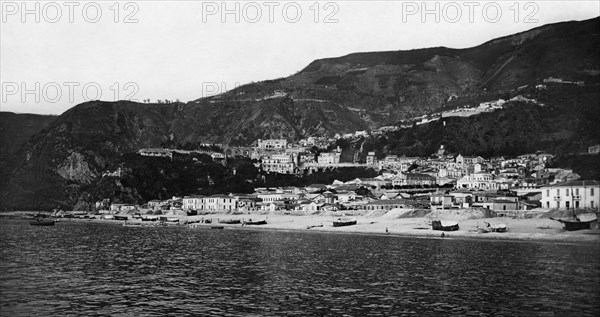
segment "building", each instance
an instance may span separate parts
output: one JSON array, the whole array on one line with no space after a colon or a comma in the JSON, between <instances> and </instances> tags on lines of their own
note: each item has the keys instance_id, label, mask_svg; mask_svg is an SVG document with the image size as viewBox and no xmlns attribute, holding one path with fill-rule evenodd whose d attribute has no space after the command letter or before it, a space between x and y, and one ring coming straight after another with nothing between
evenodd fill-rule
<instances>
[{"instance_id":1,"label":"building","mask_svg":"<svg viewBox=\"0 0 600 317\"><path fill-rule=\"evenodd\" d=\"M462 156L460 153L456 158L455 163L456 161L456 164L462 167L466 166L467 165L477 164L479 163L480 164L484 162L483 158L479 156L475 157Z\"/></svg>"},{"instance_id":2,"label":"building","mask_svg":"<svg viewBox=\"0 0 600 317\"><path fill-rule=\"evenodd\" d=\"M229 211L236 210L238 206L238 198L234 196L222 195L215 195L211 196L187 196L182 199L182 210L201 210L224 211Z\"/></svg>"},{"instance_id":3,"label":"building","mask_svg":"<svg viewBox=\"0 0 600 317\"><path fill-rule=\"evenodd\" d=\"M318 164L327 165L332 165L339 164L340 162L341 152L333 151L335 152L325 153L320 153L317 159Z\"/></svg>"},{"instance_id":4,"label":"building","mask_svg":"<svg viewBox=\"0 0 600 317\"><path fill-rule=\"evenodd\" d=\"M261 167L264 171L283 174L291 174L295 172L296 165L294 162L293 156L289 154L273 154L275 155L266 156L261 159Z\"/></svg>"},{"instance_id":5,"label":"building","mask_svg":"<svg viewBox=\"0 0 600 317\"><path fill-rule=\"evenodd\" d=\"M367 210L385 210L387 211L396 208L406 208L407 204L405 200L399 199L393 199L391 200L380 200L371 202L364 205L364 209Z\"/></svg>"},{"instance_id":6,"label":"building","mask_svg":"<svg viewBox=\"0 0 600 317\"><path fill-rule=\"evenodd\" d=\"M369 152L366 158L366 164L369 165L376 165L377 163L377 159L375 155L375 152Z\"/></svg>"},{"instance_id":7,"label":"building","mask_svg":"<svg viewBox=\"0 0 600 317\"><path fill-rule=\"evenodd\" d=\"M417 173L400 173L392 179L392 186L431 186L436 185L437 181L435 177L427 174Z\"/></svg>"},{"instance_id":8,"label":"building","mask_svg":"<svg viewBox=\"0 0 600 317\"><path fill-rule=\"evenodd\" d=\"M283 139L269 139L265 140L259 139L257 141L257 148L260 150L279 150L284 151L287 147L287 140Z\"/></svg>"},{"instance_id":9,"label":"building","mask_svg":"<svg viewBox=\"0 0 600 317\"><path fill-rule=\"evenodd\" d=\"M566 210L573 209L586 209L597 210L600 203L600 182L595 180L576 180L548 186L542 188L542 199L541 197L542 208L555 209L562 209Z\"/></svg>"},{"instance_id":10,"label":"building","mask_svg":"<svg viewBox=\"0 0 600 317\"><path fill-rule=\"evenodd\" d=\"M454 197L450 195L440 194L432 194L430 198L430 202L431 208L432 210L443 209L449 209L453 207L454 205L454 200L453 202Z\"/></svg>"},{"instance_id":11,"label":"building","mask_svg":"<svg viewBox=\"0 0 600 317\"><path fill-rule=\"evenodd\" d=\"M464 176L457 181L457 189L466 189L487 190L494 190L498 189L498 185L493 179L492 174L486 173L478 173Z\"/></svg>"}]
</instances>

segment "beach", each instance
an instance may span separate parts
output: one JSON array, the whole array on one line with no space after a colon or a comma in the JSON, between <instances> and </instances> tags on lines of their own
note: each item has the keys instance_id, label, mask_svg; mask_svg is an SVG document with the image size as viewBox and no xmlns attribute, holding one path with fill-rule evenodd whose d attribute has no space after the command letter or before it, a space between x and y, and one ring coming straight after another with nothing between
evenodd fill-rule
<instances>
[{"instance_id":1,"label":"beach","mask_svg":"<svg viewBox=\"0 0 600 317\"><path fill-rule=\"evenodd\" d=\"M226 229L249 230L281 230L352 234L367 234L438 238L442 237L442 231L434 231L431 227L431 214L421 217L402 217L403 212L392 212L371 214L363 212L339 212L309 215L285 214L278 212L258 212L256 213L214 213L191 216L176 216L164 215L169 218L178 218L181 226L187 223L193 223L193 229L209 229L215 226L222 226ZM443 232L445 238L464 238L518 240L531 240L565 242L600 242L600 228L573 231L566 231L558 221L545 218L521 218L501 217L470 219L460 219L471 215L465 212L458 212L454 214L447 212L445 219L458 221L459 231ZM79 222L98 222L122 225L124 221L101 219L99 214L86 219L70 218L59 218L60 222L74 221ZM478 233L477 228L487 228L487 224L506 224L508 232L498 232ZM357 225L338 227L333 227L333 221L342 217L349 217L357 219ZM219 223L221 220L239 219L241 221L255 221L266 220L267 224L261 225L248 225ZM3 216L18 216L23 212L2 213ZM133 219L130 214L128 223L142 222L140 219ZM201 220L212 220L206 224ZM143 222L148 224L153 222Z\"/></svg>"},{"instance_id":2,"label":"beach","mask_svg":"<svg viewBox=\"0 0 600 317\"><path fill-rule=\"evenodd\" d=\"M209 228L221 219L267 220L267 224L258 226L248 226L220 224L227 229L242 228L261 230L298 230L336 233L377 234L420 237L441 237L442 231L434 231L431 227L431 219L425 217L415 218L390 219L382 217L374 217L356 216L357 221L356 225L341 227L333 227L333 220L340 218L336 216L317 216L271 215L250 214L241 216L235 216L224 214L215 214L213 215L204 215L205 219L211 219L216 221L210 224L198 224L199 228L205 227ZM565 231L559 222L548 219L515 219L503 217L497 218L475 219L459 221L459 231L444 232L445 237L518 240L535 240L573 242L600 242L600 229L594 229L571 231ZM477 228L486 226L485 222L493 224L506 224L509 231L503 233L491 232L482 234L477 232Z\"/></svg>"}]
</instances>

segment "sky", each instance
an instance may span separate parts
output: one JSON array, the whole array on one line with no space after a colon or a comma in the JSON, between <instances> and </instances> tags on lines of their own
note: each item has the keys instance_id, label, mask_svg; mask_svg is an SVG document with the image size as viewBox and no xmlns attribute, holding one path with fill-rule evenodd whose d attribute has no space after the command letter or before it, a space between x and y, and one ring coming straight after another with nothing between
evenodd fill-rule
<instances>
[{"instance_id":1,"label":"sky","mask_svg":"<svg viewBox=\"0 0 600 317\"><path fill-rule=\"evenodd\" d=\"M495 38L528 30L546 24L565 21L590 19L600 15L600 1L282 1L81 1L7 1L1 0L0 53L1 110L22 113L59 114L80 103L91 100L175 100L188 101L222 92L250 82L285 77L297 72L316 59L341 56L356 52L398 50L443 46L454 48L473 47Z\"/></svg>"}]
</instances>

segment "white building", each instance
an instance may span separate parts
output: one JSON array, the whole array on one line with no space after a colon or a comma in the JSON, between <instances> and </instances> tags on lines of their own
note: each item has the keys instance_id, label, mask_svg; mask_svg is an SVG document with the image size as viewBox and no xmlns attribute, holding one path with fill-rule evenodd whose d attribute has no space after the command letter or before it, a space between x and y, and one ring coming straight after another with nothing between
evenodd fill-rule
<instances>
[{"instance_id":1,"label":"white building","mask_svg":"<svg viewBox=\"0 0 600 317\"><path fill-rule=\"evenodd\" d=\"M341 154L340 152L334 151L335 152L327 153L320 153L317 159L318 164L329 165L339 164L340 160Z\"/></svg>"},{"instance_id":2,"label":"white building","mask_svg":"<svg viewBox=\"0 0 600 317\"><path fill-rule=\"evenodd\" d=\"M265 140L259 139L257 141L257 148L261 150L285 150L287 147L287 140L283 139L269 139Z\"/></svg>"},{"instance_id":3,"label":"white building","mask_svg":"<svg viewBox=\"0 0 600 317\"><path fill-rule=\"evenodd\" d=\"M597 210L600 203L600 182L593 180L578 180L547 186L542 188L542 208L555 209L588 209Z\"/></svg>"},{"instance_id":4,"label":"white building","mask_svg":"<svg viewBox=\"0 0 600 317\"><path fill-rule=\"evenodd\" d=\"M261 158L261 166L264 171L285 174L289 174L294 173L296 165L294 161L293 156L289 154L275 154L277 155L272 155Z\"/></svg>"},{"instance_id":5,"label":"white building","mask_svg":"<svg viewBox=\"0 0 600 317\"><path fill-rule=\"evenodd\" d=\"M486 173L479 173L475 174L472 174L464 176L457 181L457 189L467 189L488 190L498 190L498 184L493 179L492 174Z\"/></svg>"},{"instance_id":6,"label":"white building","mask_svg":"<svg viewBox=\"0 0 600 317\"><path fill-rule=\"evenodd\" d=\"M238 197L225 195L216 195L212 196L187 196L183 198L182 203L182 210L204 210L223 211L227 211L236 210L238 206Z\"/></svg>"}]
</instances>

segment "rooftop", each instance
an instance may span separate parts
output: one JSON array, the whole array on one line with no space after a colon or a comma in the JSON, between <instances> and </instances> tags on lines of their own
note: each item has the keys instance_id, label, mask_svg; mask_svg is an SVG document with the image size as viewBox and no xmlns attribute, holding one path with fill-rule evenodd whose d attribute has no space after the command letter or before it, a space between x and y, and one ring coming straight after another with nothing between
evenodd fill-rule
<instances>
[{"instance_id":1,"label":"rooftop","mask_svg":"<svg viewBox=\"0 0 600 317\"><path fill-rule=\"evenodd\" d=\"M579 187L596 186L600 186L600 182L596 180L577 180L573 181L569 181L557 184L545 186L548 187Z\"/></svg>"}]
</instances>

